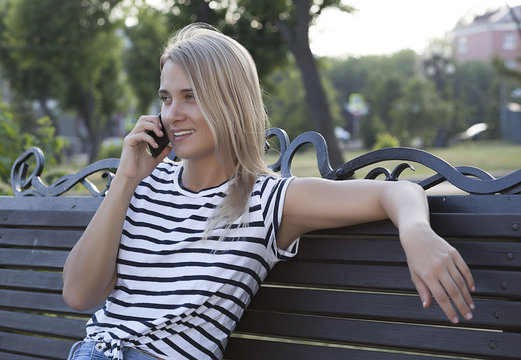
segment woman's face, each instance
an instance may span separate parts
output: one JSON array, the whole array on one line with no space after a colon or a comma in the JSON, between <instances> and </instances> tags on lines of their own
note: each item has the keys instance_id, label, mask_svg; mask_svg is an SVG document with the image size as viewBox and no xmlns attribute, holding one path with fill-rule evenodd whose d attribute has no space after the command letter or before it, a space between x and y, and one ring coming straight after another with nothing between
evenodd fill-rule
<instances>
[{"instance_id":1,"label":"woman's face","mask_svg":"<svg viewBox=\"0 0 521 360\"><path fill-rule=\"evenodd\" d=\"M177 156L183 159L188 160L215 159L215 147L214 140L209 127L195 99L194 91L186 74L179 65L168 59L164 65L161 73L160 82L159 96L162 102L161 117L167 133Z\"/></svg>"}]
</instances>

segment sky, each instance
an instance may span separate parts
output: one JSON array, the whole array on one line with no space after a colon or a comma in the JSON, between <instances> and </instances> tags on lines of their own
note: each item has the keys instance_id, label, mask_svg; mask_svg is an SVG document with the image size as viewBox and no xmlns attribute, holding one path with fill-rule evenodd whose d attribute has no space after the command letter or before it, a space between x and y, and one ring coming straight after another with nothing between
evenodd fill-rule
<instances>
[{"instance_id":1,"label":"sky","mask_svg":"<svg viewBox=\"0 0 521 360\"><path fill-rule=\"evenodd\" d=\"M391 54L403 49L412 49L421 54L427 46L430 40L443 38L456 24L462 17L482 14L488 10L494 10L506 5L513 6L521 5L521 0L377 0L344 0L359 10L353 14L343 13L337 10L325 10L318 18L316 23L310 30L310 42L313 53L320 56L336 57Z\"/></svg>"}]
</instances>

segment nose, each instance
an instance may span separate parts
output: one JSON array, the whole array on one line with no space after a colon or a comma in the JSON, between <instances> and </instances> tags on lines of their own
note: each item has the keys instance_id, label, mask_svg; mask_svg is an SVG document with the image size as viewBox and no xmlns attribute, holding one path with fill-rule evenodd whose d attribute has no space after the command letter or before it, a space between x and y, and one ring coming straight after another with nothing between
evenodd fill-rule
<instances>
[{"instance_id":1,"label":"nose","mask_svg":"<svg viewBox=\"0 0 521 360\"><path fill-rule=\"evenodd\" d=\"M162 109L162 118L170 122L178 121L184 119L183 113L181 108L181 104L180 104L176 101L172 101L171 104L167 105L163 104Z\"/></svg>"}]
</instances>

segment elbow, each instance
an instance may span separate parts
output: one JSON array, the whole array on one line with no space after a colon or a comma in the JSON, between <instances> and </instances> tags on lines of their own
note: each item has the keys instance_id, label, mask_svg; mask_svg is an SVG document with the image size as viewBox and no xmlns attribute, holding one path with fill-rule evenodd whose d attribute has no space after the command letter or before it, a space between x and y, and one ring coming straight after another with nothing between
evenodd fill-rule
<instances>
[{"instance_id":1,"label":"elbow","mask_svg":"<svg viewBox=\"0 0 521 360\"><path fill-rule=\"evenodd\" d=\"M387 196L400 195L398 196L402 199L406 197L412 196L421 198L426 196L425 190L418 184L411 181L401 180L399 181L390 182L393 185L388 188Z\"/></svg>"},{"instance_id":2,"label":"elbow","mask_svg":"<svg viewBox=\"0 0 521 360\"><path fill-rule=\"evenodd\" d=\"M75 310L80 311L88 310L95 306L95 304L92 304L86 297L78 295L78 292L74 291L70 291L65 285L62 292L62 297L65 303L71 308Z\"/></svg>"},{"instance_id":3,"label":"elbow","mask_svg":"<svg viewBox=\"0 0 521 360\"><path fill-rule=\"evenodd\" d=\"M96 295L94 289L89 290L84 287L79 287L74 284L70 283L64 279L64 283L62 291L62 297L65 303L71 308L78 311L82 311L89 310L93 308L105 299Z\"/></svg>"}]
</instances>

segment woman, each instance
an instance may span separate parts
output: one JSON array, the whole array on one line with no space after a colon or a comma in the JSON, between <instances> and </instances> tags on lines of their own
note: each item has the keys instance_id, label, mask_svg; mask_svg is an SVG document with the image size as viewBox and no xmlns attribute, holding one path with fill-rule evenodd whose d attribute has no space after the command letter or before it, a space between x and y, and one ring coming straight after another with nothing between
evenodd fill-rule
<instances>
[{"instance_id":1,"label":"woman","mask_svg":"<svg viewBox=\"0 0 521 360\"><path fill-rule=\"evenodd\" d=\"M234 40L204 25L189 25L171 39L160 60L161 74L159 96L162 102L161 117L143 115L125 139L119 167L107 195L84 233L69 255L64 268L64 300L75 309L88 309L105 300L105 307L93 315L88 323L85 341L74 346L70 357L76 359L104 358L147 359L222 359L227 339L246 307L271 268L279 261L295 255L300 234L316 229L344 226L388 218L397 226L413 280L424 307L430 306L432 294L452 323L458 323L456 309L467 319L472 318L473 303L469 292L474 290L474 282L468 268L456 250L434 233L429 224L428 207L423 189L413 183L355 180L335 182L316 178L279 178L267 168L263 160L266 117L254 62L248 52ZM157 149L157 143L148 131L161 137L165 132L182 163L161 162L173 148L168 145L156 159L146 151L147 145Z\"/></svg>"}]
</instances>

